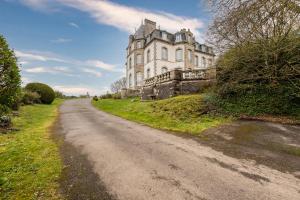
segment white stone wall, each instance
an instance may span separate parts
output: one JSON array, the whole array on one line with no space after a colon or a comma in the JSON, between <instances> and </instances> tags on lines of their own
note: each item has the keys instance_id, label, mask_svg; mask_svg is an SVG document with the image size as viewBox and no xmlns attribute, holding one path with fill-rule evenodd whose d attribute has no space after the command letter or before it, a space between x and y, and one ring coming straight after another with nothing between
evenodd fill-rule
<instances>
[{"instance_id":1,"label":"white stone wall","mask_svg":"<svg viewBox=\"0 0 300 200\"><path fill-rule=\"evenodd\" d=\"M150 76L149 78L153 77L154 75L155 77L154 70L154 42L153 42L145 48L144 53L144 79L147 79L147 70L150 69ZM149 49L150 51L150 62L147 62L147 53Z\"/></svg>"},{"instance_id":2,"label":"white stone wall","mask_svg":"<svg viewBox=\"0 0 300 200\"><path fill-rule=\"evenodd\" d=\"M135 78L134 63L134 54L132 53L127 59L127 72L126 74L127 78L126 76L127 80L127 88L131 88L135 87L135 81L136 83ZM132 83L130 87L130 84L129 77L130 73L132 77ZM129 63L131 57L131 68L129 68Z\"/></svg>"},{"instance_id":3,"label":"white stone wall","mask_svg":"<svg viewBox=\"0 0 300 200\"><path fill-rule=\"evenodd\" d=\"M212 65L214 64L214 60L213 56L208 55L203 53L197 52L195 52L195 55L197 55L199 59L199 63L198 67L195 67L201 69L205 69L211 66L209 64L209 59L213 60L212 61ZM203 59L204 57L206 61L206 66L204 66Z\"/></svg>"}]
</instances>

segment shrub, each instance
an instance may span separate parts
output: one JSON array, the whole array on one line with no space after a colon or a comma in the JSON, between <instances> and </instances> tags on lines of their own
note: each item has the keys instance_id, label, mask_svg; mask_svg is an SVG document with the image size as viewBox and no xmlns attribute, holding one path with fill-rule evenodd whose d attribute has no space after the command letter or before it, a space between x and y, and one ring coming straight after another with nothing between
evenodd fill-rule
<instances>
[{"instance_id":1,"label":"shrub","mask_svg":"<svg viewBox=\"0 0 300 200\"><path fill-rule=\"evenodd\" d=\"M0 127L2 128L6 128L10 126L11 126L12 122L10 117L5 115L4 115L0 117Z\"/></svg>"},{"instance_id":2,"label":"shrub","mask_svg":"<svg viewBox=\"0 0 300 200\"><path fill-rule=\"evenodd\" d=\"M115 99L121 99L121 93L114 93L116 94L112 94L112 98Z\"/></svg>"},{"instance_id":3,"label":"shrub","mask_svg":"<svg viewBox=\"0 0 300 200\"><path fill-rule=\"evenodd\" d=\"M25 90L23 93L23 96L21 102L22 103L26 105L34 104L37 103L41 103L41 99L40 101L41 96L36 92L33 92Z\"/></svg>"},{"instance_id":4,"label":"shrub","mask_svg":"<svg viewBox=\"0 0 300 200\"><path fill-rule=\"evenodd\" d=\"M38 93L40 95L40 99L41 103L47 104L51 104L55 98L55 93L53 89L47 85L42 83L30 83L26 85L25 89L29 91Z\"/></svg>"},{"instance_id":5,"label":"shrub","mask_svg":"<svg viewBox=\"0 0 300 200\"><path fill-rule=\"evenodd\" d=\"M111 99L112 98L112 94L108 93L106 94L102 95L101 94L100 99Z\"/></svg>"},{"instance_id":6,"label":"shrub","mask_svg":"<svg viewBox=\"0 0 300 200\"><path fill-rule=\"evenodd\" d=\"M9 47L4 37L0 35L0 104L2 108L0 108L1 111L5 106L5 110L8 109L12 109L13 107L19 99L19 95L21 90L20 85L21 83L19 69L17 65L17 60L13 51L13 50L9 49Z\"/></svg>"},{"instance_id":7,"label":"shrub","mask_svg":"<svg viewBox=\"0 0 300 200\"><path fill-rule=\"evenodd\" d=\"M67 97L63 94L63 93L59 91L55 91L55 98L58 98L63 99Z\"/></svg>"},{"instance_id":8,"label":"shrub","mask_svg":"<svg viewBox=\"0 0 300 200\"><path fill-rule=\"evenodd\" d=\"M98 101L98 97L96 96L94 96L93 99L94 101Z\"/></svg>"}]
</instances>

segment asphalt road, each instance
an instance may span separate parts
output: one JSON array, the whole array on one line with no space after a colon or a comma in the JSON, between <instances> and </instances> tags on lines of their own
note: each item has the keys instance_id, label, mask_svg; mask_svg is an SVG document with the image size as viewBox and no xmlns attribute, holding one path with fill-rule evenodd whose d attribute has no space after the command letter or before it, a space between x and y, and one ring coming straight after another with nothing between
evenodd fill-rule
<instances>
[{"instance_id":1,"label":"asphalt road","mask_svg":"<svg viewBox=\"0 0 300 200\"><path fill-rule=\"evenodd\" d=\"M109 193L119 200L146 200L150 199L167 200L199 199L220 200L262 199L295 200L300 200L300 179L289 173L281 172L263 165L258 165L252 160L233 158L200 143L191 138L184 138L119 118L97 110L91 106L89 99L68 100L60 107L60 125L59 134L63 134L66 142L70 144L83 155L85 155L91 167L92 173L100 179Z\"/></svg>"}]
</instances>

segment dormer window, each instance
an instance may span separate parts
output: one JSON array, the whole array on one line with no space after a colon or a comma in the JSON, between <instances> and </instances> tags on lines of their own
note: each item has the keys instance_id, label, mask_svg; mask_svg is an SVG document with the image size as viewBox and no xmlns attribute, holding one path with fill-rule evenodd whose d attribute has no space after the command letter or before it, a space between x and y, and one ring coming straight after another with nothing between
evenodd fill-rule
<instances>
[{"instance_id":1,"label":"dormer window","mask_svg":"<svg viewBox=\"0 0 300 200\"><path fill-rule=\"evenodd\" d=\"M163 40L167 40L167 33L166 32L162 32L162 38Z\"/></svg>"},{"instance_id":2,"label":"dormer window","mask_svg":"<svg viewBox=\"0 0 300 200\"><path fill-rule=\"evenodd\" d=\"M175 42L181 42L182 40L182 35L179 33L175 35Z\"/></svg>"},{"instance_id":3,"label":"dormer window","mask_svg":"<svg viewBox=\"0 0 300 200\"><path fill-rule=\"evenodd\" d=\"M142 48L141 41L138 41L137 44L137 48L139 48L137 49Z\"/></svg>"}]
</instances>

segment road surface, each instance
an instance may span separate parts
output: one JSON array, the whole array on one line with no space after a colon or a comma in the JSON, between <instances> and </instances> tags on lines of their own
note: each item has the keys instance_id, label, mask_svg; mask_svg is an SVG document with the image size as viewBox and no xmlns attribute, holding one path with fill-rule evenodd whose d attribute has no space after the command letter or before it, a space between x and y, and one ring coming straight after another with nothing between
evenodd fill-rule
<instances>
[{"instance_id":1,"label":"road surface","mask_svg":"<svg viewBox=\"0 0 300 200\"><path fill-rule=\"evenodd\" d=\"M167 200L199 199L210 200L222 199L223 200L259 199L300 200L300 179L290 173L284 173L263 165L258 165L252 160L233 158L202 144L191 138L184 138L119 118L95 109L90 103L89 99L67 100L60 108L59 133L64 135L64 140L71 145L87 158L87 162L91 164L94 176L98 176L108 192L117 199L124 200L148 200L152 199Z\"/></svg>"}]
</instances>

